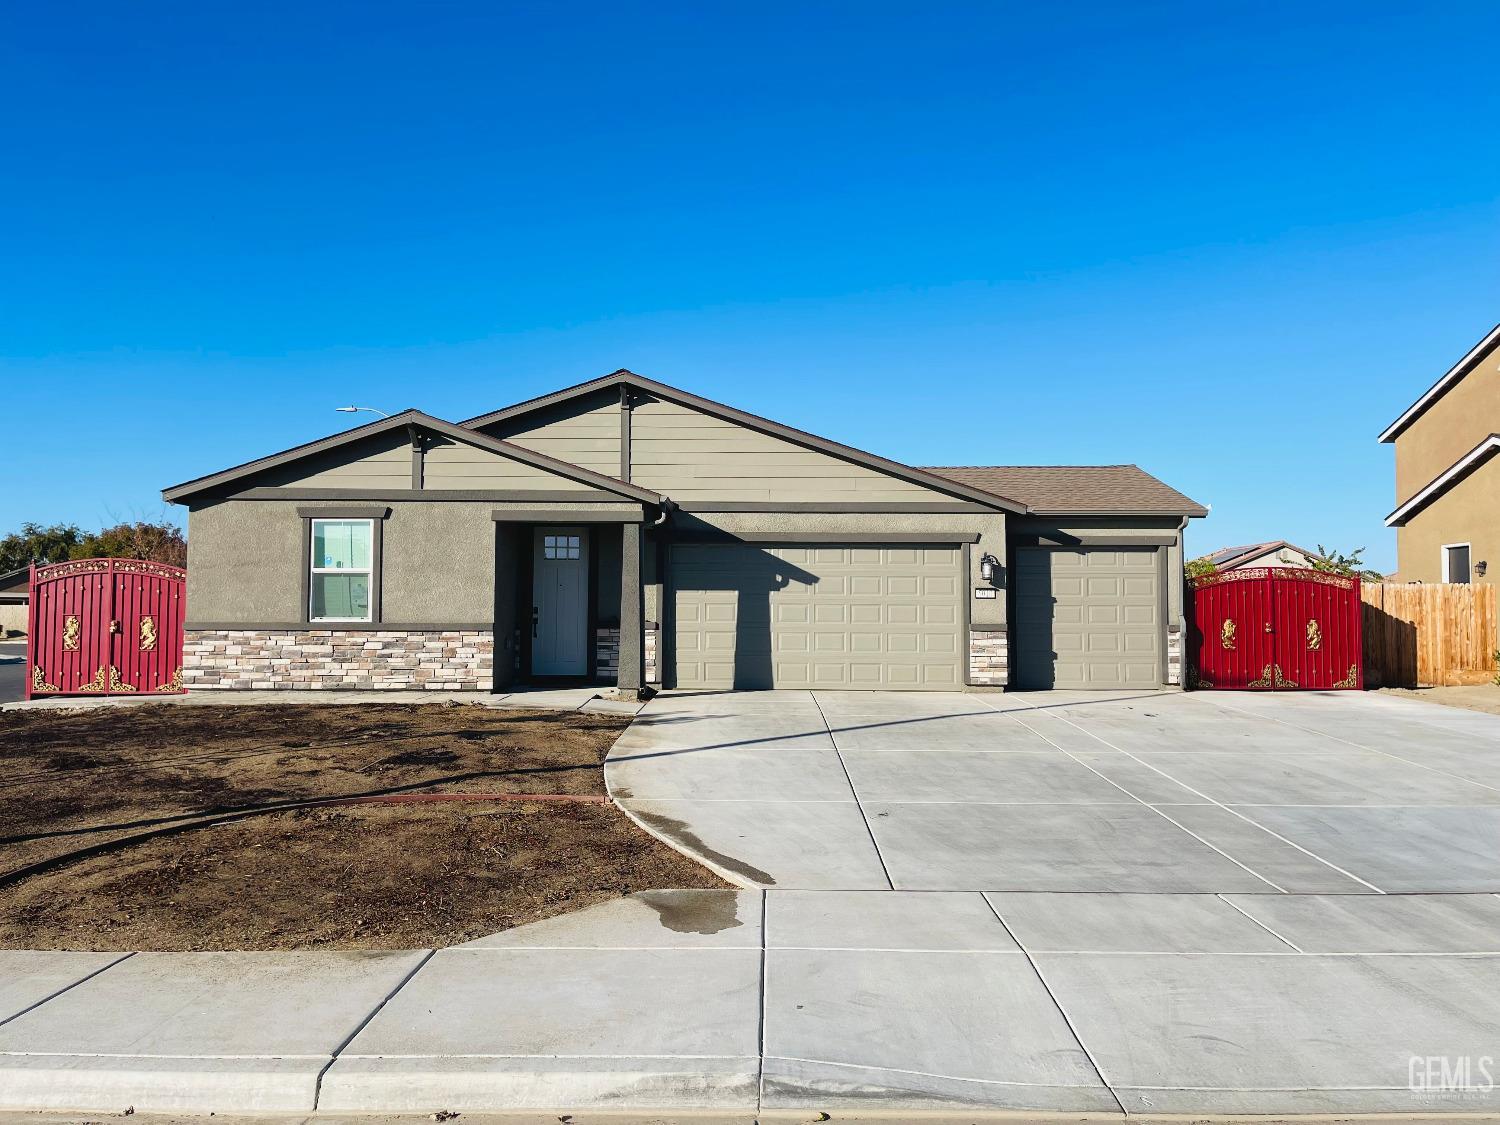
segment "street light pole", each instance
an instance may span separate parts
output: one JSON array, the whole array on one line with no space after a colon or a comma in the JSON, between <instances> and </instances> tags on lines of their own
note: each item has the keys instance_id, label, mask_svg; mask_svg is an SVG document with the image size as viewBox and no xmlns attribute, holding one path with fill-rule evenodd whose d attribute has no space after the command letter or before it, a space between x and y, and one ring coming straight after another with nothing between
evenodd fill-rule
<instances>
[{"instance_id":1,"label":"street light pole","mask_svg":"<svg viewBox=\"0 0 1500 1125\"><path fill-rule=\"evenodd\" d=\"M335 408L337 412L352 413L364 411L375 413L379 415L383 418L390 418L390 415L377 409L365 406L348 405Z\"/></svg>"}]
</instances>

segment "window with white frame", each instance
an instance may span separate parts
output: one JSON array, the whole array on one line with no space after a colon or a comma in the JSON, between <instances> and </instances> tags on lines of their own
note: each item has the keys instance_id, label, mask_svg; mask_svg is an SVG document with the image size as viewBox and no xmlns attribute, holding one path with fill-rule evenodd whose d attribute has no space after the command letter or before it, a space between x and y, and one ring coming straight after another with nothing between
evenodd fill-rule
<instances>
[{"instance_id":1,"label":"window with white frame","mask_svg":"<svg viewBox=\"0 0 1500 1125\"><path fill-rule=\"evenodd\" d=\"M547 559L572 560L580 559L581 537L577 535L548 535L543 536L543 557Z\"/></svg>"},{"instance_id":2,"label":"window with white frame","mask_svg":"<svg viewBox=\"0 0 1500 1125\"><path fill-rule=\"evenodd\" d=\"M1443 581L1451 583L1471 584L1470 543L1443 545Z\"/></svg>"},{"instance_id":3,"label":"window with white frame","mask_svg":"<svg viewBox=\"0 0 1500 1125\"><path fill-rule=\"evenodd\" d=\"M372 519L313 519L312 523L309 595L309 621L370 621L374 529Z\"/></svg>"}]
</instances>

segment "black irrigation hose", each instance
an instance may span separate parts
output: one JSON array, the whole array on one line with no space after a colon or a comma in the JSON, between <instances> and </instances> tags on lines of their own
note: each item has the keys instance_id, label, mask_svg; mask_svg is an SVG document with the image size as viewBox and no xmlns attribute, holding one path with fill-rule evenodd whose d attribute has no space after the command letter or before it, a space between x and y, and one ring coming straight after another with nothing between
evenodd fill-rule
<instances>
[{"instance_id":1,"label":"black irrigation hose","mask_svg":"<svg viewBox=\"0 0 1500 1125\"><path fill-rule=\"evenodd\" d=\"M397 804L433 801L537 801L606 804L611 801L607 796L587 794L479 794L408 793L368 796L319 798L194 817L177 823L145 830L36 861L0 875L0 890L33 877L73 863L153 839L160 838L203 827L233 822L257 816L287 811L368 804Z\"/></svg>"}]
</instances>

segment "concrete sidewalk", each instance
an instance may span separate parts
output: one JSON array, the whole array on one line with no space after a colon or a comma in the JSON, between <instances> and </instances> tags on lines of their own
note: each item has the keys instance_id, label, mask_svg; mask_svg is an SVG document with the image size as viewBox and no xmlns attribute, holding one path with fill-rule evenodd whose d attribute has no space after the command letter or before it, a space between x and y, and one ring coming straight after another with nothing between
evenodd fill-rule
<instances>
[{"instance_id":1,"label":"concrete sidewalk","mask_svg":"<svg viewBox=\"0 0 1500 1125\"><path fill-rule=\"evenodd\" d=\"M1494 1090L1411 1090L1412 1058L1478 1059L1493 1053L1500 1022L1500 900L1493 896L1166 895L772 890L650 892L438 952L295 954L152 954L0 953L0 1108L240 1113L501 1111L780 1112L1355 1113L1500 1112Z\"/></svg>"}]
</instances>

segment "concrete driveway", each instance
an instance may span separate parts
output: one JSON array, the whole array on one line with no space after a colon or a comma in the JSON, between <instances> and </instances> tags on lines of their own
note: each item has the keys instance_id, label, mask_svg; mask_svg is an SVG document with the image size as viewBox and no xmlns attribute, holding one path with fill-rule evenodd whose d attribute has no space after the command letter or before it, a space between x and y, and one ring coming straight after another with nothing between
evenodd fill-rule
<instances>
[{"instance_id":1,"label":"concrete driveway","mask_svg":"<svg viewBox=\"0 0 1500 1125\"><path fill-rule=\"evenodd\" d=\"M1484 1074L1500 1072L1500 885L1500 718L1367 695L1110 694L906 695L785 692L750 695L666 696L652 703L614 748L607 771L616 798L645 824L744 885L768 887L763 1106L967 1104L975 1107L1086 1110L1101 1087L1128 1113L1402 1112L1500 1109ZM1433 1081L1441 1066L1468 1068L1469 1082Z\"/></svg>"},{"instance_id":2,"label":"concrete driveway","mask_svg":"<svg viewBox=\"0 0 1500 1125\"><path fill-rule=\"evenodd\" d=\"M1363 694L901 694L770 692L663 696L650 704L612 750L607 771L612 793L642 821L746 886L812 889L1365 894L1500 891L1500 717Z\"/></svg>"}]
</instances>

